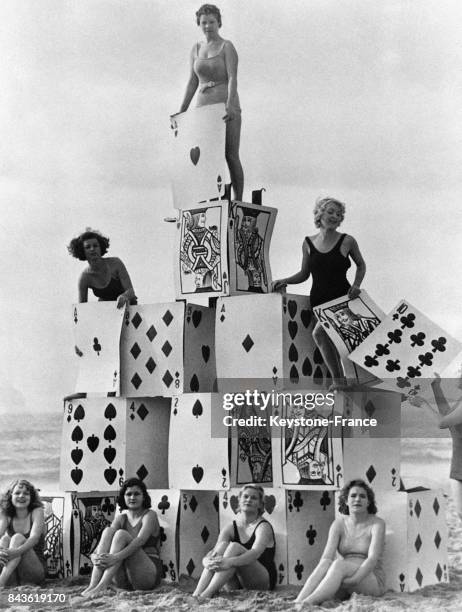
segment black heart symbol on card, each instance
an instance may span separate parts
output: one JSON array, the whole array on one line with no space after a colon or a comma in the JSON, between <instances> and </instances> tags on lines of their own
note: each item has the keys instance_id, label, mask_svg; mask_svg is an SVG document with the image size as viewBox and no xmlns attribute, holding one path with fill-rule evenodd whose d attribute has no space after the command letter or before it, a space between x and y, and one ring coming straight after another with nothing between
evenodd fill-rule
<instances>
[{"instance_id":1,"label":"black heart symbol on card","mask_svg":"<svg viewBox=\"0 0 462 612\"><path fill-rule=\"evenodd\" d=\"M90 451L93 452L98 448L99 442L99 438L97 437L93 434L93 435L87 438L87 445Z\"/></svg>"},{"instance_id":2,"label":"black heart symbol on card","mask_svg":"<svg viewBox=\"0 0 462 612\"><path fill-rule=\"evenodd\" d=\"M208 361L210 357L210 347L207 345L202 345L201 350L203 358L206 364Z\"/></svg>"},{"instance_id":3,"label":"black heart symbol on card","mask_svg":"<svg viewBox=\"0 0 462 612\"><path fill-rule=\"evenodd\" d=\"M198 377L194 374L191 379L190 384L190 388L191 392L196 393L199 391L199 382Z\"/></svg>"},{"instance_id":4,"label":"black heart symbol on card","mask_svg":"<svg viewBox=\"0 0 462 612\"><path fill-rule=\"evenodd\" d=\"M291 318L294 318L297 312L297 303L293 300L289 300L288 303L288 308L289 314Z\"/></svg>"},{"instance_id":5,"label":"black heart symbol on card","mask_svg":"<svg viewBox=\"0 0 462 612\"><path fill-rule=\"evenodd\" d=\"M276 504L276 500L274 496L272 495L265 495L264 500L264 506L266 511L270 514L272 513Z\"/></svg>"},{"instance_id":6,"label":"black heart symbol on card","mask_svg":"<svg viewBox=\"0 0 462 612\"><path fill-rule=\"evenodd\" d=\"M117 412L113 404L111 403L109 403L105 410L104 414L105 418L106 418L111 421L111 420L115 418L117 414Z\"/></svg>"},{"instance_id":7,"label":"black heart symbol on card","mask_svg":"<svg viewBox=\"0 0 462 612\"><path fill-rule=\"evenodd\" d=\"M190 156L191 160L194 165L197 165L198 162L200 157L200 149L197 145L196 147L193 147L190 151Z\"/></svg>"},{"instance_id":8,"label":"black heart symbol on card","mask_svg":"<svg viewBox=\"0 0 462 612\"><path fill-rule=\"evenodd\" d=\"M110 425L105 429L104 434L104 439L108 441L108 442L112 442L116 437L116 433L112 425Z\"/></svg>"},{"instance_id":9,"label":"black heart symbol on card","mask_svg":"<svg viewBox=\"0 0 462 612\"><path fill-rule=\"evenodd\" d=\"M72 432L71 436L71 440L75 442L80 442L83 438L83 434L82 429L78 426L76 426Z\"/></svg>"},{"instance_id":10,"label":"black heart symbol on card","mask_svg":"<svg viewBox=\"0 0 462 612\"><path fill-rule=\"evenodd\" d=\"M114 461L116 455L116 451L113 447L109 446L110 447L105 448L103 452L103 454L107 462L110 464Z\"/></svg>"},{"instance_id":11,"label":"black heart symbol on card","mask_svg":"<svg viewBox=\"0 0 462 612\"><path fill-rule=\"evenodd\" d=\"M230 505L234 513L237 514L237 513L239 509L239 500L237 496L233 495L230 498Z\"/></svg>"},{"instance_id":12,"label":"black heart symbol on card","mask_svg":"<svg viewBox=\"0 0 462 612\"><path fill-rule=\"evenodd\" d=\"M85 412L82 406L79 404L76 409L74 413L74 419L80 422L80 420L83 420L85 416Z\"/></svg>"},{"instance_id":13,"label":"black heart symbol on card","mask_svg":"<svg viewBox=\"0 0 462 612\"><path fill-rule=\"evenodd\" d=\"M74 468L71 472L71 478L76 485L77 485L81 482L83 475L83 471L79 468Z\"/></svg>"},{"instance_id":14,"label":"black heart symbol on card","mask_svg":"<svg viewBox=\"0 0 462 612\"><path fill-rule=\"evenodd\" d=\"M300 317L302 322L306 329L310 325L311 321L312 315L311 311L307 310L302 310L300 314Z\"/></svg>"},{"instance_id":15,"label":"black heart symbol on card","mask_svg":"<svg viewBox=\"0 0 462 612\"><path fill-rule=\"evenodd\" d=\"M192 470L192 475L197 484L198 483L202 480L204 473L204 472L203 468L198 465L196 465Z\"/></svg>"},{"instance_id":16,"label":"black heart symbol on card","mask_svg":"<svg viewBox=\"0 0 462 612\"><path fill-rule=\"evenodd\" d=\"M289 321L288 326L288 328L289 334L292 340L294 339L298 331L298 324L294 321Z\"/></svg>"},{"instance_id":17,"label":"black heart symbol on card","mask_svg":"<svg viewBox=\"0 0 462 612\"><path fill-rule=\"evenodd\" d=\"M201 321L202 317L202 312L198 310L194 310L192 316L192 321L195 328L197 328Z\"/></svg>"},{"instance_id":18,"label":"black heart symbol on card","mask_svg":"<svg viewBox=\"0 0 462 612\"><path fill-rule=\"evenodd\" d=\"M201 402L198 400L197 399L193 406L192 413L196 418L202 415L203 413L203 408Z\"/></svg>"},{"instance_id":19,"label":"black heart symbol on card","mask_svg":"<svg viewBox=\"0 0 462 612\"><path fill-rule=\"evenodd\" d=\"M104 476L107 482L108 482L111 486L115 480L117 475L117 471L111 467L104 470Z\"/></svg>"},{"instance_id":20,"label":"black heart symbol on card","mask_svg":"<svg viewBox=\"0 0 462 612\"><path fill-rule=\"evenodd\" d=\"M78 449L73 449L71 452L71 458L73 462L77 465L80 463L83 457L83 452L82 450L77 448Z\"/></svg>"}]
</instances>

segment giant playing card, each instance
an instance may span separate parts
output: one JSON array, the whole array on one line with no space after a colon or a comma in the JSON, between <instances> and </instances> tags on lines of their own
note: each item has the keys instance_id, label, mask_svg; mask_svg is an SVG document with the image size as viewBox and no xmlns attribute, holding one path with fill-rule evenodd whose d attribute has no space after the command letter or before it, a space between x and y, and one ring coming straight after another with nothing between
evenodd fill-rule
<instances>
[{"instance_id":1,"label":"giant playing card","mask_svg":"<svg viewBox=\"0 0 462 612\"><path fill-rule=\"evenodd\" d=\"M271 291L271 274L269 256L270 242L278 209L252 204L233 202L230 209L228 229L231 294L240 294L249 292L258 293L267 293Z\"/></svg>"},{"instance_id":2,"label":"giant playing card","mask_svg":"<svg viewBox=\"0 0 462 612\"><path fill-rule=\"evenodd\" d=\"M122 394L128 397L171 396L181 392L183 387L183 342L184 304L174 302L135 306L127 308L122 329L121 352L121 361L122 369L121 384Z\"/></svg>"},{"instance_id":3,"label":"giant playing card","mask_svg":"<svg viewBox=\"0 0 462 612\"><path fill-rule=\"evenodd\" d=\"M124 313L124 309L117 309L115 302L99 302L97 303L89 303L75 304L72 309L75 351L78 357L79 368L75 391L86 393L111 393L119 396L120 384L120 354L119 350L121 329Z\"/></svg>"},{"instance_id":4,"label":"giant playing card","mask_svg":"<svg viewBox=\"0 0 462 612\"><path fill-rule=\"evenodd\" d=\"M177 235L174 270L175 277L176 295L178 299L189 297L199 294L206 294L212 296L228 295L229 291L229 284L227 254L227 237L228 205L225 201L199 208L181 209L180 218L177 224Z\"/></svg>"},{"instance_id":5,"label":"giant playing card","mask_svg":"<svg viewBox=\"0 0 462 612\"><path fill-rule=\"evenodd\" d=\"M433 378L435 372L441 372L461 350L462 345L408 302L402 300L373 332L350 354L350 359L377 377L381 378L389 389L412 395L418 393L427 380Z\"/></svg>"},{"instance_id":6,"label":"giant playing card","mask_svg":"<svg viewBox=\"0 0 462 612\"><path fill-rule=\"evenodd\" d=\"M223 196L225 185L228 180L228 172L225 157L225 139L226 125L223 119L226 112L224 104L214 104L191 109L172 118L172 130L174 135L171 175L171 179L174 203L175 208L183 208L189 205Z\"/></svg>"}]
</instances>

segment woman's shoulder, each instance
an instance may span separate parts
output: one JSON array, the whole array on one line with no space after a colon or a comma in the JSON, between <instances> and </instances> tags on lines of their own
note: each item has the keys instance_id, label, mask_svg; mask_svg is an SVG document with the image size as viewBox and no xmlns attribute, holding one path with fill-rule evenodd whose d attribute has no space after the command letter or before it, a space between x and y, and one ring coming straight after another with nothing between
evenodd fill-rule
<instances>
[{"instance_id":1,"label":"woman's shoulder","mask_svg":"<svg viewBox=\"0 0 462 612\"><path fill-rule=\"evenodd\" d=\"M381 518L375 515L372 515L371 518L371 526L372 528L376 527L381 528L385 528L385 524L386 526L384 519Z\"/></svg>"}]
</instances>

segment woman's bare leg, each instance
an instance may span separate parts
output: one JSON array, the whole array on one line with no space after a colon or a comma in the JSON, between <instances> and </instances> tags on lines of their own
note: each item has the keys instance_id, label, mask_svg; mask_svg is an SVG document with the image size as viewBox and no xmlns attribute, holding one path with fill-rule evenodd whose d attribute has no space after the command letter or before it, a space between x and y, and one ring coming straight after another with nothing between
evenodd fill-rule
<instances>
[{"instance_id":1,"label":"woman's bare leg","mask_svg":"<svg viewBox=\"0 0 462 612\"><path fill-rule=\"evenodd\" d=\"M241 123L241 113L236 113L235 117L226 123L226 135L225 154L230 174L234 195L234 199L238 201L242 201L244 185L244 176L239 154L240 141Z\"/></svg>"},{"instance_id":2,"label":"woman's bare leg","mask_svg":"<svg viewBox=\"0 0 462 612\"><path fill-rule=\"evenodd\" d=\"M202 572L195 590L193 594L194 598L195 597L201 596L202 592L207 588L209 584L212 579L215 572L204 568ZM220 545L215 547L215 556L224 555L229 542L224 542Z\"/></svg>"},{"instance_id":3,"label":"woman's bare leg","mask_svg":"<svg viewBox=\"0 0 462 612\"><path fill-rule=\"evenodd\" d=\"M100 554L109 552L112 542L114 536L117 530L110 527L106 527L103 531L98 545L94 552ZM105 570L94 565L92 571L90 583L86 589L82 593L82 595L86 595L90 591L99 583Z\"/></svg>"},{"instance_id":4,"label":"woman's bare leg","mask_svg":"<svg viewBox=\"0 0 462 612\"><path fill-rule=\"evenodd\" d=\"M357 570L357 564L343 560L337 559L330 566L325 576L310 595L301 601L311 604L318 604L333 598L339 589L344 579L352 575Z\"/></svg>"},{"instance_id":5,"label":"woman's bare leg","mask_svg":"<svg viewBox=\"0 0 462 612\"><path fill-rule=\"evenodd\" d=\"M44 568L40 560L34 550L31 549L20 556L13 559L6 564L0 575L0 588L6 586L16 569L20 584L38 584L42 583L45 577L45 573ZM23 534L17 533L12 536L9 541L9 549L19 548L26 540Z\"/></svg>"},{"instance_id":6,"label":"woman's bare leg","mask_svg":"<svg viewBox=\"0 0 462 612\"><path fill-rule=\"evenodd\" d=\"M320 351L324 361L331 374L333 386L346 385L346 381L343 369L338 352L333 343L320 323L317 323L313 331L313 338Z\"/></svg>"},{"instance_id":7,"label":"woman's bare leg","mask_svg":"<svg viewBox=\"0 0 462 612\"><path fill-rule=\"evenodd\" d=\"M310 575L306 581L302 589L299 593L294 603L300 603L305 600L308 596L312 594L326 575L332 562L326 559L321 561L315 569Z\"/></svg>"},{"instance_id":8,"label":"woman's bare leg","mask_svg":"<svg viewBox=\"0 0 462 612\"><path fill-rule=\"evenodd\" d=\"M85 592L86 595L94 596L109 587L120 568L122 561L119 562L103 570L102 576L99 582L93 587ZM127 545L133 539L127 531L119 529L114 534L109 552L112 554L118 552L127 546Z\"/></svg>"},{"instance_id":9,"label":"woman's bare leg","mask_svg":"<svg viewBox=\"0 0 462 612\"><path fill-rule=\"evenodd\" d=\"M462 520L462 481L452 479L451 482L451 488L456 510L460 519Z\"/></svg>"}]
</instances>

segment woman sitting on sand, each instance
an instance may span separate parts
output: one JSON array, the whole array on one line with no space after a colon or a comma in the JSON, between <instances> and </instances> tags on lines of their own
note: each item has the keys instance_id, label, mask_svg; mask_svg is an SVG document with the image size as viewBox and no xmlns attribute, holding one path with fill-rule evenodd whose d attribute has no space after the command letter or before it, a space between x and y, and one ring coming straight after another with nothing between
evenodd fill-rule
<instances>
[{"instance_id":1,"label":"woman sitting on sand","mask_svg":"<svg viewBox=\"0 0 462 612\"><path fill-rule=\"evenodd\" d=\"M305 238L302 245L303 256L300 271L290 277L274 281L273 286L273 292L283 289L289 284L298 284L307 280L311 274L313 280L310 295L310 302L311 308L346 295L351 299L357 298L360 293L360 285L365 275L366 265L360 251L357 243L353 236L339 233L338 229L345 216L345 206L342 202L330 197L317 200L314 210L314 224L320 230L317 234ZM320 351L333 380L333 387L340 387L345 386L346 382L343 374L343 370L337 350L322 325L318 322L313 331L313 338ZM351 265L350 257L356 265L355 278L351 286L347 279L347 272Z\"/></svg>"},{"instance_id":2,"label":"woman sitting on sand","mask_svg":"<svg viewBox=\"0 0 462 612\"><path fill-rule=\"evenodd\" d=\"M78 286L79 294L79 303L88 302L88 289L91 289L99 301L117 301L117 307L120 308L127 304L137 304L137 299L129 275L122 261L116 257L103 257L109 248L109 239L98 232L89 228L71 241L67 248L72 256L82 261L87 261L89 265L85 268L80 277Z\"/></svg>"},{"instance_id":3,"label":"woman sitting on sand","mask_svg":"<svg viewBox=\"0 0 462 612\"><path fill-rule=\"evenodd\" d=\"M162 567L158 550L160 527L156 513L151 508L151 500L144 483L135 477L124 482L117 499L121 512L103 532L95 553L91 557L93 564L93 570L89 586L82 593L83 597L95 596L113 585L121 589L150 590L159 585L162 574Z\"/></svg>"},{"instance_id":4,"label":"woman sitting on sand","mask_svg":"<svg viewBox=\"0 0 462 612\"><path fill-rule=\"evenodd\" d=\"M44 545L45 533L44 512L42 503L34 486L26 480L21 479L14 482L2 497L0 501L0 589L9 586L28 584L41 584L45 577Z\"/></svg>"},{"instance_id":5,"label":"woman sitting on sand","mask_svg":"<svg viewBox=\"0 0 462 612\"><path fill-rule=\"evenodd\" d=\"M273 529L270 523L262 517L264 510L264 489L257 485L244 485L239 494L239 503L240 511L237 519L220 531L216 545L203 559L204 568L196 589L193 595L197 597L211 597L218 593L222 587L267 590L274 588L277 575L274 561L275 549L275 541Z\"/></svg>"},{"instance_id":6,"label":"woman sitting on sand","mask_svg":"<svg viewBox=\"0 0 462 612\"><path fill-rule=\"evenodd\" d=\"M384 548L385 524L383 520L375 516L377 511L374 494L371 488L362 480L353 480L342 489L339 499L339 511L343 516L336 518L330 528L327 544L320 561L310 576L296 599L296 603L319 604L334 597L340 588L350 594L354 592L374 596L382 596L385 591L385 576L382 567L382 557Z\"/></svg>"}]
</instances>

